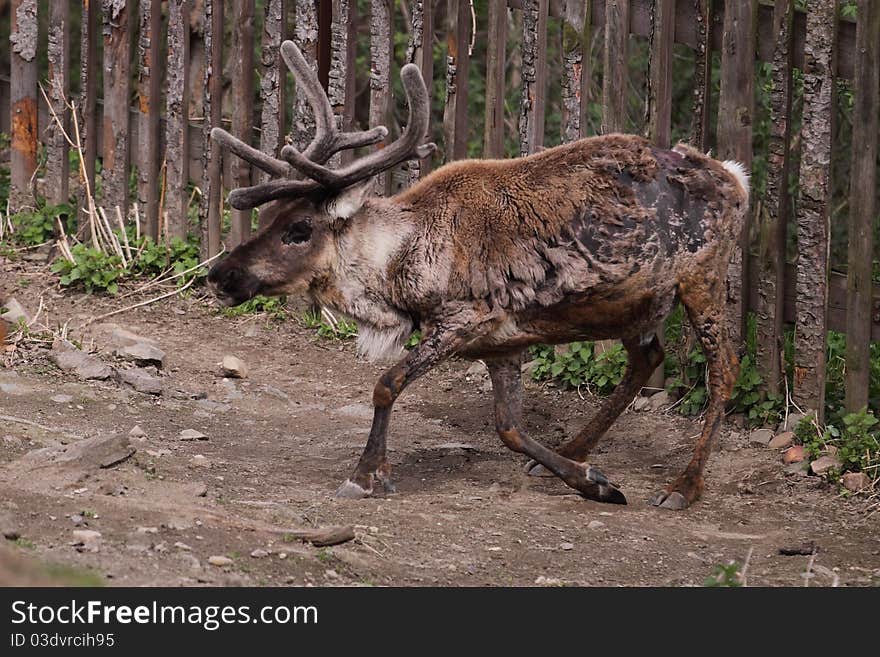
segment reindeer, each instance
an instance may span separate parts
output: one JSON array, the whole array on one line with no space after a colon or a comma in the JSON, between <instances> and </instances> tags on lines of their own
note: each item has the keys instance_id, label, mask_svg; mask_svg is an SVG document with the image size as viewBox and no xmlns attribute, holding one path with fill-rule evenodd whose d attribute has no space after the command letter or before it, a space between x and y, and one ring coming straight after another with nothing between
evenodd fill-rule
<instances>
[{"instance_id":1,"label":"reindeer","mask_svg":"<svg viewBox=\"0 0 880 657\"><path fill-rule=\"evenodd\" d=\"M409 159L426 157L436 146L423 141L428 129L429 97L418 67L409 63L400 71L410 111L406 128L395 142L335 170L325 165L336 152L377 143L388 135L384 126L350 134L337 131L331 106L315 75L293 42L282 45L282 55L315 112L316 136L304 151L284 145L279 159L260 152L216 127L211 134L223 147L273 176L269 182L231 191L228 201L237 209L264 207L269 225L211 269L207 282L221 303L235 306L257 294L300 294L357 320L359 353L371 359L401 358L381 376L373 391L374 415L366 447L351 476L337 490L338 497L359 498L394 490L385 448L392 405L405 388L440 362L453 356L485 361L492 382L496 429L505 446L528 457L528 474L558 477L589 500L625 504L627 498L598 468L586 462L590 452L664 359L656 330L680 300L707 357L710 400L691 461L680 476L649 499L650 505L679 510L692 504L702 495L704 467L736 378L738 363L725 329L726 273L748 207L748 176L739 163L717 161L684 144L662 150L639 136L613 134L583 139L518 159L457 161L445 165L394 197L373 197L373 177ZM554 451L525 434L521 417L521 359L529 345L620 338L629 356L625 376L583 431ZM423 340L402 357L404 343L415 327L421 328Z\"/></svg>"}]
</instances>

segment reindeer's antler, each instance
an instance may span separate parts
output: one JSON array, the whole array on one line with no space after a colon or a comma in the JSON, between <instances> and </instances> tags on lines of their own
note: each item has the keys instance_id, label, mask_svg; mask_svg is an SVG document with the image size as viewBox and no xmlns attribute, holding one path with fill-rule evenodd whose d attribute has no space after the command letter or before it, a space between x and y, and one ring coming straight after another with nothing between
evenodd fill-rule
<instances>
[{"instance_id":1,"label":"reindeer's antler","mask_svg":"<svg viewBox=\"0 0 880 657\"><path fill-rule=\"evenodd\" d=\"M408 159L425 158L437 147L432 143L419 145L428 131L430 106L427 89L418 67L412 64L402 67L401 76L409 107L409 117L405 131L395 142L338 170L331 170L323 165L337 152L377 143L389 134L387 128L381 125L365 131L349 133L340 132L336 127L332 107L315 73L293 41L285 41L281 48L282 57L306 96L314 114L317 132L308 147L302 152L289 145L282 148L282 161L259 151L220 128L214 128L211 133L213 138L236 155L265 171L281 179L250 187L235 189L229 195L230 204L237 209L249 209L273 200L301 195L320 189L334 190L343 188L382 172ZM308 179L293 179L297 172L304 174Z\"/></svg>"}]
</instances>

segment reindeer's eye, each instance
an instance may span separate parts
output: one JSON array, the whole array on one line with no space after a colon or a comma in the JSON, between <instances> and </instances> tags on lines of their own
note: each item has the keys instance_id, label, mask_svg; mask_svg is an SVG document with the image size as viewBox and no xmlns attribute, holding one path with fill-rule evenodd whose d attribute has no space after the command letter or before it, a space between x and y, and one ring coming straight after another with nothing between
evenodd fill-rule
<instances>
[{"instance_id":1,"label":"reindeer's eye","mask_svg":"<svg viewBox=\"0 0 880 657\"><path fill-rule=\"evenodd\" d=\"M282 242L285 244L300 244L309 240L312 232L312 228L310 222L306 220L299 221L291 225L282 236Z\"/></svg>"}]
</instances>

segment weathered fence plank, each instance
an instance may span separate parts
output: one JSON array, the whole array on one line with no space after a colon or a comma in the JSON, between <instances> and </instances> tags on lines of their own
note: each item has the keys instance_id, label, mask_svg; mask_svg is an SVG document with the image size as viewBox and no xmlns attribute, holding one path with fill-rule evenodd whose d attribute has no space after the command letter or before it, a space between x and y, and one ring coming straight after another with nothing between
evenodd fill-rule
<instances>
[{"instance_id":1,"label":"weathered fence plank","mask_svg":"<svg viewBox=\"0 0 880 657\"><path fill-rule=\"evenodd\" d=\"M202 136L203 148L202 152L203 164L202 195L200 209L200 253L203 260L220 252L223 201L222 196L222 150L219 144L212 140L210 134L212 127L220 126L222 119L224 15L222 1L205 0L206 15L204 39L205 39L206 59L203 102L204 106L203 112L204 120Z\"/></svg>"},{"instance_id":2,"label":"weathered fence plank","mask_svg":"<svg viewBox=\"0 0 880 657\"><path fill-rule=\"evenodd\" d=\"M856 412L867 405L869 389L872 303L873 226L876 217L878 129L878 109L880 105L880 5L874 0L859 0L857 8L858 21L856 37L855 88L855 102L853 110L852 161L850 185L849 250L847 298L846 409L850 412Z\"/></svg>"},{"instance_id":3,"label":"weathered fence plank","mask_svg":"<svg viewBox=\"0 0 880 657\"><path fill-rule=\"evenodd\" d=\"M727 4L724 16L722 41L721 76L717 132L719 158L735 160L741 163L749 170L752 162L752 127L754 111L754 81L756 0L744 0ZM747 213L740 239L740 248L735 250L728 271L728 330L733 341L738 344L744 340L745 312L748 300L749 260L745 255L749 250L750 224L751 210Z\"/></svg>"},{"instance_id":4,"label":"weathered fence plank","mask_svg":"<svg viewBox=\"0 0 880 657\"><path fill-rule=\"evenodd\" d=\"M253 128L253 77L254 71L253 60L254 38L253 34L254 0L235 0L233 7L234 22L231 55L233 64L232 71L232 134L248 144L252 144ZM229 246L234 247L246 240L251 235L251 224L252 212L248 210L242 211L233 209L231 213L231 225L229 237ZM239 188L252 185L252 174L250 165L239 157L232 156L233 183Z\"/></svg>"},{"instance_id":5,"label":"weathered fence plank","mask_svg":"<svg viewBox=\"0 0 880 657\"><path fill-rule=\"evenodd\" d=\"M626 131L628 76L628 48L630 16L630 0L605 0L605 34L603 58L602 117L601 130L602 134Z\"/></svg>"},{"instance_id":6,"label":"weathered fence plank","mask_svg":"<svg viewBox=\"0 0 880 657\"><path fill-rule=\"evenodd\" d=\"M159 123L161 99L161 77L159 69L162 9L160 0L141 0L139 7L139 34L138 57L139 65L137 90L138 96L138 147L137 151L138 183L137 193L140 209L144 218L144 233L154 240L158 239L159 211L159 190L160 154Z\"/></svg>"},{"instance_id":7,"label":"weathered fence plank","mask_svg":"<svg viewBox=\"0 0 880 657\"><path fill-rule=\"evenodd\" d=\"M388 125L388 120L392 97L390 82L390 71L392 64L392 27L391 6L389 0L371 0L370 5L370 91L369 126ZM387 195L390 190L390 174L382 173L375 177L375 192L381 195ZM384 148L385 141L379 143L374 147L378 149Z\"/></svg>"},{"instance_id":8,"label":"weathered fence plank","mask_svg":"<svg viewBox=\"0 0 880 657\"><path fill-rule=\"evenodd\" d=\"M102 196L100 205L110 212L117 207L121 210L123 217L127 216L129 200L128 193L130 154L129 127L131 30L130 9L126 0L102 0L103 33L103 97L104 101L103 116Z\"/></svg>"},{"instance_id":9,"label":"weathered fence plank","mask_svg":"<svg viewBox=\"0 0 880 657\"><path fill-rule=\"evenodd\" d=\"M413 5L411 21L412 35L407 51L406 59L408 63L414 63L419 66L428 89L429 96L433 96L433 39L434 33L433 14L434 0L416 0ZM408 164L409 174L409 184L412 184L431 170L432 156L419 160L413 160ZM428 135L431 135L431 123L429 119ZM503 0L491 0L497 2L503 2ZM488 98L488 82L487 84L487 100Z\"/></svg>"},{"instance_id":10,"label":"weathered fence plank","mask_svg":"<svg viewBox=\"0 0 880 657\"><path fill-rule=\"evenodd\" d=\"M280 58L280 49L284 34L287 13L285 0L267 0L264 5L264 18L261 45L261 59L262 73L260 81L261 120L260 151L278 157L283 144L285 119L285 67ZM256 182L260 183L269 181L270 175L262 171L256 171ZM261 226L265 225L263 208L259 213Z\"/></svg>"},{"instance_id":11,"label":"weathered fence plank","mask_svg":"<svg viewBox=\"0 0 880 657\"><path fill-rule=\"evenodd\" d=\"M562 143L570 142L584 136L586 127L585 114L589 98L590 75L591 71L589 46L591 19L591 0L564 0L562 10L562 47L563 63L562 86Z\"/></svg>"},{"instance_id":12,"label":"weathered fence plank","mask_svg":"<svg viewBox=\"0 0 880 657\"><path fill-rule=\"evenodd\" d=\"M51 204L66 203L69 199L69 145L63 133L69 131L70 112L68 106L70 75L70 2L54 2L49 4L48 44L48 86L46 92L54 113L62 123L61 128L52 120L46 127L46 199Z\"/></svg>"},{"instance_id":13,"label":"weathered fence plank","mask_svg":"<svg viewBox=\"0 0 880 657\"><path fill-rule=\"evenodd\" d=\"M355 104L353 100L355 96L356 58L357 3L351 0L333 0L332 12L330 66L328 77L328 97L335 114L337 128L347 131L351 130L354 119ZM348 163L353 159L353 153L350 149L332 156L331 163L335 165Z\"/></svg>"},{"instance_id":14,"label":"weathered fence plank","mask_svg":"<svg viewBox=\"0 0 880 657\"><path fill-rule=\"evenodd\" d=\"M487 34L487 48L485 114L483 149L483 157L500 158L504 156L504 114L506 46L508 27L507 4L505 0L489 0Z\"/></svg>"},{"instance_id":15,"label":"weathered fence plank","mask_svg":"<svg viewBox=\"0 0 880 657\"><path fill-rule=\"evenodd\" d=\"M671 137L672 86L674 28L675 0L657 0L654 10L654 27L652 31L650 43L650 61L648 81L647 108L647 132L650 139L662 148L669 148Z\"/></svg>"},{"instance_id":16,"label":"weathered fence plank","mask_svg":"<svg viewBox=\"0 0 880 657\"><path fill-rule=\"evenodd\" d=\"M519 125L520 141L520 154L525 155L537 152L543 148L544 136L544 120L546 108L547 69L547 29L549 10L549 0L523 0L523 35L521 53L522 60L521 71L521 92Z\"/></svg>"},{"instance_id":17,"label":"weathered fence plank","mask_svg":"<svg viewBox=\"0 0 880 657\"><path fill-rule=\"evenodd\" d=\"M692 115L691 142L704 152L709 150L711 127L710 121L711 99L711 90L713 11L713 0L693 0L696 29L696 37L694 61L694 81ZM677 3L680 7L683 2Z\"/></svg>"},{"instance_id":18,"label":"weathered fence plank","mask_svg":"<svg viewBox=\"0 0 880 657\"><path fill-rule=\"evenodd\" d=\"M824 398L827 332L826 320L828 299L829 206L831 191L831 156L834 134L835 95L834 64L837 6L837 0L808 0L808 7L803 78L804 100L802 131L802 156L800 166L800 199L797 216L797 319L795 329L794 399L801 407L815 410L821 423L824 419Z\"/></svg>"},{"instance_id":19,"label":"weathered fence plank","mask_svg":"<svg viewBox=\"0 0 880 657\"><path fill-rule=\"evenodd\" d=\"M787 225L791 206L788 185L790 165L792 94L792 29L794 9L794 0L776 0L772 28L778 39L773 55L770 130L767 163L767 191L762 216L755 218L759 223L759 257L756 273L757 294L754 300L757 334L757 364L770 392L779 393L782 374L781 354L783 343L784 284Z\"/></svg>"},{"instance_id":20,"label":"weathered fence plank","mask_svg":"<svg viewBox=\"0 0 880 657\"><path fill-rule=\"evenodd\" d=\"M84 152L82 168L85 172L85 180L80 179L80 187L77 197L80 213L80 218L78 235L82 238L91 236L89 217L88 193L94 193L98 135L97 126L97 72L99 68L97 45L99 37L100 13L100 5L95 1L83 0L81 18L80 121L80 141Z\"/></svg>"},{"instance_id":21,"label":"weathered fence plank","mask_svg":"<svg viewBox=\"0 0 880 657\"><path fill-rule=\"evenodd\" d=\"M188 177L186 166L188 150L188 74L189 70L188 51L189 32L188 25L188 0L168 0L168 41L166 102L165 203L164 212L167 236L185 239L188 231L187 207L189 198L187 193Z\"/></svg>"},{"instance_id":22,"label":"weathered fence plank","mask_svg":"<svg viewBox=\"0 0 880 657\"><path fill-rule=\"evenodd\" d=\"M318 18L316 3L312 0L295 0L295 15L294 40L306 59L313 67L317 67ZM292 136L294 145L300 150L304 150L312 138L315 128L314 120L305 95L297 86L295 93L292 126Z\"/></svg>"},{"instance_id":23,"label":"weathered fence plank","mask_svg":"<svg viewBox=\"0 0 880 657\"><path fill-rule=\"evenodd\" d=\"M646 112L648 137L661 148L669 148L671 139L672 91L673 51L676 0L658 0L653 7L653 24L649 45L649 67ZM663 389L665 379L665 369L662 362L655 370L647 383L648 387ZM658 338L663 345L664 339L663 331L658 331Z\"/></svg>"},{"instance_id":24,"label":"weathered fence plank","mask_svg":"<svg viewBox=\"0 0 880 657\"><path fill-rule=\"evenodd\" d=\"M444 128L447 161L464 158L467 154L468 128L469 123L467 113L470 54L469 49L471 30L471 15L468 0L448 0L447 9L447 58L446 81L446 99L444 113Z\"/></svg>"},{"instance_id":25,"label":"weathered fence plank","mask_svg":"<svg viewBox=\"0 0 880 657\"><path fill-rule=\"evenodd\" d=\"M13 213L23 206L33 205L31 183L37 164L37 148L38 136L37 93L38 62L36 57L38 44L37 0L13 0L11 4L10 60L11 66L10 122L11 127L10 178L9 206Z\"/></svg>"}]
</instances>

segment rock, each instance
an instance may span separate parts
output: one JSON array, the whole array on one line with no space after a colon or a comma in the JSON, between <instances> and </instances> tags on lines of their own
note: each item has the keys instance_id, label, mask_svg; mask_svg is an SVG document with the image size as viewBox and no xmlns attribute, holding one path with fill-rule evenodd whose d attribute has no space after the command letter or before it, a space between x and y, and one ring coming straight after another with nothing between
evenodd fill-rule
<instances>
[{"instance_id":1,"label":"rock","mask_svg":"<svg viewBox=\"0 0 880 657\"><path fill-rule=\"evenodd\" d=\"M70 466L86 470L110 468L124 461L133 455L137 451L129 442L127 436L119 436L111 434L73 441L70 444L39 449L28 453L19 462L24 466L36 469L52 465Z\"/></svg>"},{"instance_id":2,"label":"rock","mask_svg":"<svg viewBox=\"0 0 880 657\"><path fill-rule=\"evenodd\" d=\"M210 462L208 458L201 454L197 454L192 457L190 461L190 464L197 467L210 467Z\"/></svg>"},{"instance_id":3,"label":"rock","mask_svg":"<svg viewBox=\"0 0 880 657\"><path fill-rule=\"evenodd\" d=\"M158 534L158 528L150 526L139 526L136 530L137 533L144 534Z\"/></svg>"},{"instance_id":4,"label":"rock","mask_svg":"<svg viewBox=\"0 0 880 657\"><path fill-rule=\"evenodd\" d=\"M100 532L93 530L73 530L73 546L81 546L91 551L97 551L100 547L102 540L102 536Z\"/></svg>"},{"instance_id":5,"label":"rock","mask_svg":"<svg viewBox=\"0 0 880 657\"><path fill-rule=\"evenodd\" d=\"M872 481L864 472L848 472L842 476L842 485L848 490L852 492L857 492L870 489L872 486Z\"/></svg>"},{"instance_id":6,"label":"rock","mask_svg":"<svg viewBox=\"0 0 880 657\"><path fill-rule=\"evenodd\" d=\"M797 412L789 414L787 418L781 423L778 429L779 432L794 431L798 424L806 417L815 414L811 411L809 411L805 414Z\"/></svg>"},{"instance_id":7,"label":"rock","mask_svg":"<svg viewBox=\"0 0 880 657\"><path fill-rule=\"evenodd\" d=\"M145 342L140 342L128 345L117 348L114 352L116 356L125 360L132 361L140 365L154 365L161 368L165 358L165 353L153 344Z\"/></svg>"},{"instance_id":8,"label":"rock","mask_svg":"<svg viewBox=\"0 0 880 657\"><path fill-rule=\"evenodd\" d=\"M118 371L118 380L128 385L138 391L146 394L161 395L163 390L163 383L161 379L140 368L132 368Z\"/></svg>"},{"instance_id":9,"label":"rock","mask_svg":"<svg viewBox=\"0 0 880 657\"><path fill-rule=\"evenodd\" d=\"M807 453L806 448L802 445L795 445L788 448L783 454L782 459L784 464L799 464L807 458Z\"/></svg>"},{"instance_id":10,"label":"rock","mask_svg":"<svg viewBox=\"0 0 880 657\"><path fill-rule=\"evenodd\" d=\"M208 436L196 430L192 429L185 429L179 432L179 439L183 441L202 440L208 440Z\"/></svg>"},{"instance_id":11,"label":"rock","mask_svg":"<svg viewBox=\"0 0 880 657\"><path fill-rule=\"evenodd\" d=\"M480 378L487 373L486 366L480 361L475 361L469 366L465 372L465 377L476 378Z\"/></svg>"},{"instance_id":12,"label":"rock","mask_svg":"<svg viewBox=\"0 0 880 657\"><path fill-rule=\"evenodd\" d=\"M208 487L206 483L202 482L194 482L191 484L192 490L192 494L196 497L205 497L208 491Z\"/></svg>"},{"instance_id":13,"label":"rock","mask_svg":"<svg viewBox=\"0 0 880 657\"><path fill-rule=\"evenodd\" d=\"M655 394L649 398L649 405L652 410L657 411L665 409L671 402L671 398L668 391L664 390Z\"/></svg>"},{"instance_id":14,"label":"rock","mask_svg":"<svg viewBox=\"0 0 880 657\"><path fill-rule=\"evenodd\" d=\"M374 411L372 407L366 404L360 403L352 403L336 409L336 412L344 416L360 419L372 419Z\"/></svg>"},{"instance_id":15,"label":"rock","mask_svg":"<svg viewBox=\"0 0 880 657\"><path fill-rule=\"evenodd\" d=\"M0 303L0 308L6 309L0 315L1 319L15 326L21 321L25 323L30 323L31 319L29 314L19 302L14 298L11 297Z\"/></svg>"},{"instance_id":16,"label":"rock","mask_svg":"<svg viewBox=\"0 0 880 657\"><path fill-rule=\"evenodd\" d=\"M58 403L63 403L61 404L69 403L73 401L73 397L71 395L63 394L52 396L51 401Z\"/></svg>"},{"instance_id":17,"label":"rock","mask_svg":"<svg viewBox=\"0 0 880 657\"><path fill-rule=\"evenodd\" d=\"M794 462L787 465L784 469L785 474L800 477L805 477L808 473L809 463L805 461L798 462Z\"/></svg>"},{"instance_id":18,"label":"rock","mask_svg":"<svg viewBox=\"0 0 880 657\"><path fill-rule=\"evenodd\" d=\"M339 575L336 571L332 569L329 569L324 572L325 576L329 579L338 579Z\"/></svg>"},{"instance_id":19,"label":"rock","mask_svg":"<svg viewBox=\"0 0 880 657\"><path fill-rule=\"evenodd\" d=\"M593 520L587 525L588 529L592 530L596 530L601 528L605 526L605 523L602 522L597 520Z\"/></svg>"},{"instance_id":20,"label":"rock","mask_svg":"<svg viewBox=\"0 0 880 657\"><path fill-rule=\"evenodd\" d=\"M96 357L78 349L68 342L58 340L53 346L51 359L62 371L71 371L80 378L87 380L91 379L102 380L109 379L114 373L113 369Z\"/></svg>"},{"instance_id":21,"label":"rock","mask_svg":"<svg viewBox=\"0 0 880 657\"><path fill-rule=\"evenodd\" d=\"M216 555L208 558L208 564L219 567L224 567L233 565L234 561L230 558L223 556Z\"/></svg>"},{"instance_id":22,"label":"rock","mask_svg":"<svg viewBox=\"0 0 880 657\"><path fill-rule=\"evenodd\" d=\"M768 447L775 449L787 448L792 445L795 436L793 432L789 431L784 432L779 434L772 438L768 444Z\"/></svg>"},{"instance_id":23,"label":"rock","mask_svg":"<svg viewBox=\"0 0 880 657\"><path fill-rule=\"evenodd\" d=\"M18 384L19 383L0 382L0 392L7 395L13 395L17 396L26 394L32 390L31 388Z\"/></svg>"},{"instance_id":24,"label":"rock","mask_svg":"<svg viewBox=\"0 0 880 657\"><path fill-rule=\"evenodd\" d=\"M112 329L109 338L111 344L117 348L129 346L140 343L145 343L153 346L157 346L157 341L151 338L140 335L115 324L105 324L99 326Z\"/></svg>"},{"instance_id":25,"label":"rock","mask_svg":"<svg viewBox=\"0 0 880 657\"><path fill-rule=\"evenodd\" d=\"M227 355L223 357L221 365L221 372L223 376L234 378L247 378L248 374L248 369L245 363L238 357L231 355Z\"/></svg>"},{"instance_id":26,"label":"rock","mask_svg":"<svg viewBox=\"0 0 880 657\"><path fill-rule=\"evenodd\" d=\"M128 435L133 438L142 438L146 436L145 432L143 430L139 425L135 425L129 432Z\"/></svg>"},{"instance_id":27,"label":"rock","mask_svg":"<svg viewBox=\"0 0 880 657\"><path fill-rule=\"evenodd\" d=\"M436 446L437 449L442 449L451 450L460 449L466 451L477 451L477 449L474 445L465 443L453 442L443 443Z\"/></svg>"},{"instance_id":28,"label":"rock","mask_svg":"<svg viewBox=\"0 0 880 657\"><path fill-rule=\"evenodd\" d=\"M80 514L74 514L69 517L71 521L75 526L79 526L84 524L85 520L84 516Z\"/></svg>"},{"instance_id":29,"label":"rock","mask_svg":"<svg viewBox=\"0 0 880 657\"><path fill-rule=\"evenodd\" d=\"M762 447L767 447L774 436L773 430L767 429L758 429L753 431L749 435L749 444L753 446Z\"/></svg>"},{"instance_id":30,"label":"rock","mask_svg":"<svg viewBox=\"0 0 880 657\"><path fill-rule=\"evenodd\" d=\"M840 468L841 464L839 460L835 457L825 455L827 456L821 456L810 463L810 467L813 473L820 476L827 474L836 469Z\"/></svg>"},{"instance_id":31,"label":"rock","mask_svg":"<svg viewBox=\"0 0 880 657\"><path fill-rule=\"evenodd\" d=\"M636 411L641 411L648 410L651 404L651 398L642 396L637 396L633 404L633 409Z\"/></svg>"},{"instance_id":32,"label":"rock","mask_svg":"<svg viewBox=\"0 0 880 657\"><path fill-rule=\"evenodd\" d=\"M253 558L263 558L269 556L270 553L266 550L260 548L253 550L249 555Z\"/></svg>"},{"instance_id":33,"label":"rock","mask_svg":"<svg viewBox=\"0 0 880 657\"><path fill-rule=\"evenodd\" d=\"M182 542L179 541L174 543L174 547L178 548L179 550L186 551L191 551L192 549L190 546Z\"/></svg>"},{"instance_id":34,"label":"rock","mask_svg":"<svg viewBox=\"0 0 880 657\"><path fill-rule=\"evenodd\" d=\"M527 362L522 365L521 370L523 377L527 380L533 379L534 373L537 368L540 364L539 360L535 359Z\"/></svg>"},{"instance_id":35,"label":"rock","mask_svg":"<svg viewBox=\"0 0 880 657\"><path fill-rule=\"evenodd\" d=\"M574 546L573 543L568 542L564 542L559 545L560 549L564 551L568 551L573 550Z\"/></svg>"},{"instance_id":36,"label":"rock","mask_svg":"<svg viewBox=\"0 0 880 657\"><path fill-rule=\"evenodd\" d=\"M838 447L834 445L825 445L822 451L822 455L836 456L838 452Z\"/></svg>"}]
</instances>

